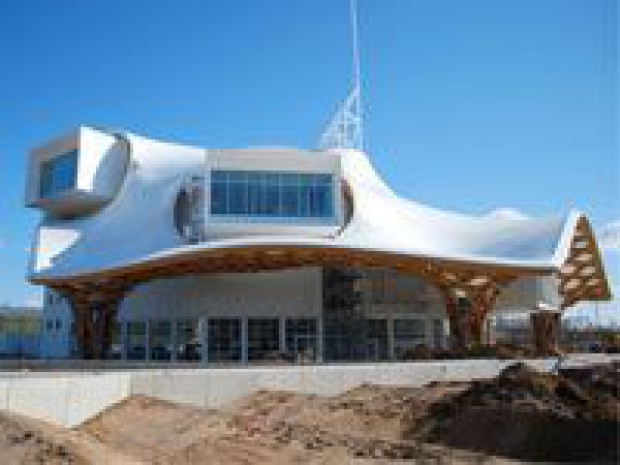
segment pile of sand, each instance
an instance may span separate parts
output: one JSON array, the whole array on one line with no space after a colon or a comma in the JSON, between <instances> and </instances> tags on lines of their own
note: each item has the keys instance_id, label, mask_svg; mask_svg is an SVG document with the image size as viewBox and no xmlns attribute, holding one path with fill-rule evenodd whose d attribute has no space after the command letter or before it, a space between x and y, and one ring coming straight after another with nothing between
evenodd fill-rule
<instances>
[{"instance_id":1,"label":"pile of sand","mask_svg":"<svg viewBox=\"0 0 620 465\"><path fill-rule=\"evenodd\" d=\"M340 464L363 458L368 463L378 463L397 459L415 463L500 463L504 461L480 453L452 450L443 446L425 444L415 440L403 439L403 425L413 412L422 412L432 397L441 397L446 390L463 389L452 387L436 387L431 395L416 389L362 386L344 394L330 398L300 395L284 392L258 392L226 411L210 412L151 399L134 397L110 409L82 427L80 431L138 461L175 464L191 463L238 464L268 463L273 464L300 463Z\"/></svg>"},{"instance_id":2,"label":"pile of sand","mask_svg":"<svg viewBox=\"0 0 620 465\"><path fill-rule=\"evenodd\" d=\"M424 419L412 422L407 436L420 440L440 443L447 446L496 454L526 460L567 461L618 460L618 429L620 416L618 392L619 367L613 365L575 371L565 370L557 375L540 373L520 363L506 368L496 379L474 382L465 390L444 397L430 406Z\"/></svg>"}]
</instances>

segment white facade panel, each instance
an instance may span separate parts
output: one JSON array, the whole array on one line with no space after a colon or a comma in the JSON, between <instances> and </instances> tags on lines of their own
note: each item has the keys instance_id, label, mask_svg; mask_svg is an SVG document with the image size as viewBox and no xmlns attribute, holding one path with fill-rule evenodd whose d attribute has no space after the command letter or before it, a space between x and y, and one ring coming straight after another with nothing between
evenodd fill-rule
<instances>
[{"instance_id":1,"label":"white facade panel","mask_svg":"<svg viewBox=\"0 0 620 465\"><path fill-rule=\"evenodd\" d=\"M188 276L154 281L140 286L123 301L119 315L119 320L126 321L151 319L152 320L197 319L201 317L274 317L283 316L298 317L302 316L319 317L322 308L321 279L321 271L317 268L303 268L305 269L271 272Z\"/></svg>"},{"instance_id":2,"label":"white facade panel","mask_svg":"<svg viewBox=\"0 0 620 465\"><path fill-rule=\"evenodd\" d=\"M32 270L32 280L122 269L130 264L156 262L165 257L243 247L295 246L340 248L348 250L395 254L405 257L423 258L513 269L538 270L541 275L558 270L566 258L577 223L584 218L580 213L533 218L502 209L480 216L468 216L439 210L399 197L380 178L364 153L354 150L307 151L292 149L209 150L147 139L123 132L120 137L128 142L130 161L123 186L113 203L98 213L78 221L70 221L65 225L78 230L79 240L65 242L61 260L38 262L41 266ZM213 234L190 248L179 235L173 222L174 206L182 184L194 176L205 176L213 167L311 172L329 170L346 184L351 196L352 214L349 223L327 235L322 231L315 235L305 224L291 224L287 230L276 224L272 228L251 224L244 231L235 225L226 225L230 230L218 232L217 224L210 224ZM92 167L80 168L81 192L96 195L98 190ZM106 154L105 141L115 140L114 136L103 133L93 136L89 130L80 129L98 150ZM26 202L30 205L36 190L37 168L31 156ZM75 144L76 133L34 153L55 153L59 144ZM336 189L338 221L343 217L341 189ZM100 153L88 157L95 164L100 164L104 156ZM56 227L49 219L42 222L42 229ZM90 250L102 251L95 255Z\"/></svg>"}]
</instances>

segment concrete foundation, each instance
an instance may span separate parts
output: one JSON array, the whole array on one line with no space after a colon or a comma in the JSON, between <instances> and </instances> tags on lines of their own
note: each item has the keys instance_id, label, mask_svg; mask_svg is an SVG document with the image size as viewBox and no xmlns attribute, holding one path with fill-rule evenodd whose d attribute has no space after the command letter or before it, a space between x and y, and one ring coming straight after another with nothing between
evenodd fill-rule
<instances>
[{"instance_id":1,"label":"concrete foundation","mask_svg":"<svg viewBox=\"0 0 620 465\"><path fill-rule=\"evenodd\" d=\"M515 361L481 359L398 363L289 366L223 368L135 369L122 371L38 372L5 372L0 375L0 410L17 413L66 427L74 427L93 417L110 406L132 395L143 395L173 402L207 408L221 408L261 389L284 390L305 394L336 395L364 383L383 385L418 387L433 381L462 381L494 377L504 368ZM620 360L620 355L585 354L570 356L563 361L563 366L584 366ZM557 365L557 358L549 358L524 361L539 370L550 371Z\"/></svg>"},{"instance_id":2,"label":"concrete foundation","mask_svg":"<svg viewBox=\"0 0 620 465\"><path fill-rule=\"evenodd\" d=\"M74 427L86 421L112 405L130 396L130 380L131 376L130 372L86 373L42 373L7 373L0 375L0 410L12 412L66 427Z\"/></svg>"}]
</instances>

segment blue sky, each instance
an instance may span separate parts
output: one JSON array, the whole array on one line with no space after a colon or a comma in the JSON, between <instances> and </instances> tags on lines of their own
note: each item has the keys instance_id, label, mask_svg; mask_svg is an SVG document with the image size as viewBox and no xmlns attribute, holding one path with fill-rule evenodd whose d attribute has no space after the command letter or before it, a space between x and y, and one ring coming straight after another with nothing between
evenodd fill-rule
<instances>
[{"instance_id":1,"label":"blue sky","mask_svg":"<svg viewBox=\"0 0 620 465\"><path fill-rule=\"evenodd\" d=\"M577 208L587 212L598 230L607 227L605 259L613 280L620 284L619 220L620 203L617 105L617 56L618 12L615 0L361 0L359 4L367 148L379 172L402 195L443 208L476 213L507 206L535 215ZM37 290L24 283L30 238L39 214L23 207L26 150L81 123L125 128L144 135L213 147L268 145L313 146L332 110L348 91L351 64L347 0L47 0L3 0L0 4L0 183L3 195L0 208L0 302L21 303L37 298Z\"/></svg>"}]
</instances>

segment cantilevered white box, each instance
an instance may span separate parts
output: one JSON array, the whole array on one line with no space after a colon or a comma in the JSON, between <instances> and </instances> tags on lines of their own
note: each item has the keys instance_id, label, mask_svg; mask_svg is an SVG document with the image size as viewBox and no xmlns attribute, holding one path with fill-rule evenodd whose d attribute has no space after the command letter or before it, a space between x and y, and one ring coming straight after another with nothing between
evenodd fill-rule
<instances>
[{"instance_id":1,"label":"cantilevered white box","mask_svg":"<svg viewBox=\"0 0 620 465\"><path fill-rule=\"evenodd\" d=\"M26 191L26 206L38 208L60 216L74 216L95 211L112 199L123 180L128 162L128 156L125 144L112 134L101 132L85 126L81 126L75 130L42 146L32 150L29 155Z\"/></svg>"}]
</instances>

